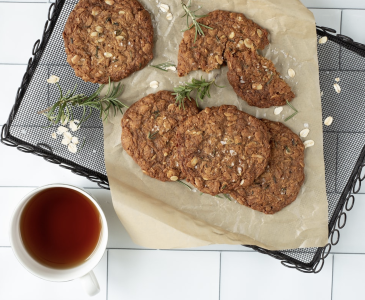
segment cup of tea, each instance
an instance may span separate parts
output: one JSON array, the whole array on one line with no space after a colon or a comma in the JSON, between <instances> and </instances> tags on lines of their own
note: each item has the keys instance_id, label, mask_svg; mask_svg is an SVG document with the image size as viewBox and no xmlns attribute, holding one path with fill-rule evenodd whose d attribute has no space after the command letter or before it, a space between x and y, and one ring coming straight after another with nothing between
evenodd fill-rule
<instances>
[{"instance_id":1,"label":"cup of tea","mask_svg":"<svg viewBox=\"0 0 365 300\"><path fill-rule=\"evenodd\" d=\"M92 271L101 259L105 251L108 237L108 228L104 213L93 197L83 190L74 186L62 184L52 184L35 189L24 197L17 206L11 219L10 230L10 240L13 251L19 262L31 273L40 278L51 281L68 281L80 278L82 284L87 293L92 296L98 293L100 289L97 279Z\"/></svg>"}]
</instances>

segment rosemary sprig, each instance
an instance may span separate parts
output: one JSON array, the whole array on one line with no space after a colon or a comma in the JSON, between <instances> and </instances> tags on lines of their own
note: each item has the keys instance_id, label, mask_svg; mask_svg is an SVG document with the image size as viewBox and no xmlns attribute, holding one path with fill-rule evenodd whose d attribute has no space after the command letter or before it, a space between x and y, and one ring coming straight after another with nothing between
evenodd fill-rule
<instances>
[{"instance_id":1,"label":"rosemary sprig","mask_svg":"<svg viewBox=\"0 0 365 300\"><path fill-rule=\"evenodd\" d=\"M294 113L287 117L284 121L286 122L292 118L297 114L298 114L298 110L293 107L287 99L286 101L287 105L293 110L294 110Z\"/></svg>"},{"instance_id":2,"label":"rosemary sprig","mask_svg":"<svg viewBox=\"0 0 365 300\"><path fill-rule=\"evenodd\" d=\"M150 67L156 68L166 72L168 71L167 68L170 67L176 67L176 65L172 63L168 62L164 63L163 63L156 65L150 65Z\"/></svg>"},{"instance_id":3,"label":"rosemary sprig","mask_svg":"<svg viewBox=\"0 0 365 300\"><path fill-rule=\"evenodd\" d=\"M189 99L191 102L191 97L190 95L192 91L196 90L197 92L197 96L195 100L198 107L198 100L202 101L205 96L209 98L211 97L210 94L209 90L212 84L216 86L216 87L223 88L223 86L219 86L215 83L215 79L214 79L210 81L206 81L205 79L201 78L201 80L193 78L191 82L192 83L184 83L184 84L174 88L174 92L173 95L175 95L176 101L179 105L179 108L183 107L185 110L184 104L185 98Z\"/></svg>"},{"instance_id":4,"label":"rosemary sprig","mask_svg":"<svg viewBox=\"0 0 365 300\"><path fill-rule=\"evenodd\" d=\"M192 188L188 185L182 181L180 180L175 181L185 186L191 191L192 191Z\"/></svg>"},{"instance_id":5,"label":"rosemary sprig","mask_svg":"<svg viewBox=\"0 0 365 300\"><path fill-rule=\"evenodd\" d=\"M199 7L197 10L193 11L190 10L191 6L191 0L189 0L187 5L182 2L181 3L183 10L184 8L185 13L182 17L182 18L186 16L187 24L187 29L181 31L184 31L182 32L189 30L194 27L195 27L195 34L194 43L196 42L197 36L198 34L202 36L206 36L205 35L201 27L202 26L209 29L214 29L210 27L200 23L195 19L207 16L205 15L197 15L194 13L200 9ZM192 20L192 23L189 27L189 16Z\"/></svg>"},{"instance_id":6,"label":"rosemary sprig","mask_svg":"<svg viewBox=\"0 0 365 300\"><path fill-rule=\"evenodd\" d=\"M65 95L63 92L61 87L58 82L56 83L60 93L59 100L52 106L38 113L46 116L52 124L56 124L60 122L64 122L66 120L73 120L73 107L79 107L83 108L83 113L78 127L91 116L93 107L94 108L100 111L100 117L104 120L108 119L110 109L114 110L114 115L119 111L123 113L121 108L128 107L120 101L118 99L124 89L120 82L117 85L111 84L110 79L109 80L108 90L105 96L99 96L105 85L101 85L90 97L83 94L75 94L77 84L73 91L68 91Z\"/></svg>"}]
</instances>

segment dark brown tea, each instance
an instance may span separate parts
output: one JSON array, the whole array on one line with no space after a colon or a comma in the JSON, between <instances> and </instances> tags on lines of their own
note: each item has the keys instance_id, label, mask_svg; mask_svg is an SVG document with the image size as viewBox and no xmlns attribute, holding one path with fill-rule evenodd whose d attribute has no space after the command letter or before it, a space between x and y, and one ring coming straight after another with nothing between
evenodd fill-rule
<instances>
[{"instance_id":1,"label":"dark brown tea","mask_svg":"<svg viewBox=\"0 0 365 300\"><path fill-rule=\"evenodd\" d=\"M101 218L98 210L94 204L84 195L74 190L60 187L55 187L44 190L40 192L29 201L24 208L20 218L20 230L23 243L26 249L31 256L41 264L54 268L62 269L74 267L84 262L92 254L98 243L102 227Z\"/></svg>"}]
</instances>

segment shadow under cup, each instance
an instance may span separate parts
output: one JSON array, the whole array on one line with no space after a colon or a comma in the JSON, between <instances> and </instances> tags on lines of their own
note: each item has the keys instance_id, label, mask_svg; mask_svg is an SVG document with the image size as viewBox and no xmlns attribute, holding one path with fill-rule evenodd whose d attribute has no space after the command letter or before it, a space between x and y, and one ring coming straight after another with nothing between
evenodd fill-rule
<instances>
[{"instance_id":1,"label":"shadow under cup","mask_svg":"<svg viewBox=\"0 0 365 300\"><path fill-rule=\"evenodd\" d=\"M83 276L94 268L103 256L106 246L108 234L107 225L104 214L93 198L84 191L75 187L66 185L52 185L37 189L26 196L22 201L14 213L11 226L10 238L14 252L18 259L26 269L35 275L44 279L54 281L67 281Z\"/></svg>"}]
</instances>

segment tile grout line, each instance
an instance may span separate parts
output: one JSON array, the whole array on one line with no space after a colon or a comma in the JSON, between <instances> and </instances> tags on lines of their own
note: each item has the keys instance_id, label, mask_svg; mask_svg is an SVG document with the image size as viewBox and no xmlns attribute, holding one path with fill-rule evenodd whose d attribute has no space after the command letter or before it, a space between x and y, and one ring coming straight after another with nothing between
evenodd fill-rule
<instances>
[{"instance_id":1,"label":"tile grout line","mask_svg":"<svg viewBox=\"0 0 365 300\"><path fill-rule=\"evenodd\" d=\"M106 279L106 300L108 300L108 286L109 288L108 281L108 277L109 271L108 273L109 261L109 251L107 248L106 252L107 250L107 268L106 272L107 270Z\"/></svg>"},{"instance_id":2,"label":"tile grout line","mask_svg":"<svg viewBox=\"0 0 365 300\"><path fill-rule=\"evenodd\" d=\"M331 286L331 300L333 299L333 286L334 270L334 259L335 255L333 255L332 258L332 271Z\"/></svg>"},{"instance_id":3,"label":"tile grout line","mask_svg":"<svg viewBox=\"0 0 365 300\"><path fill-rule=\"evenodd\" d=\"M220 257L219 272L219 296L218 294L219 298L218 299L220 300L221 296L221 266L222 256L222 252L220 252L220 256L218 257Z\"/></svg>"}]
</instances>

